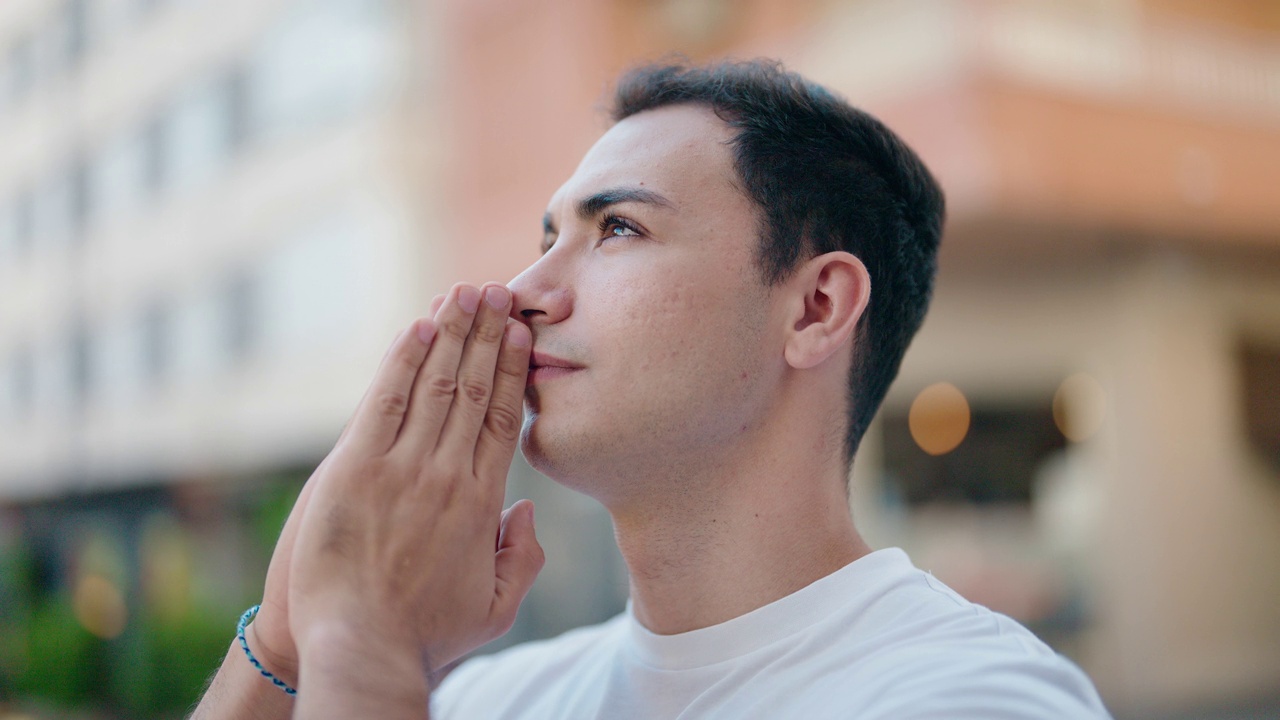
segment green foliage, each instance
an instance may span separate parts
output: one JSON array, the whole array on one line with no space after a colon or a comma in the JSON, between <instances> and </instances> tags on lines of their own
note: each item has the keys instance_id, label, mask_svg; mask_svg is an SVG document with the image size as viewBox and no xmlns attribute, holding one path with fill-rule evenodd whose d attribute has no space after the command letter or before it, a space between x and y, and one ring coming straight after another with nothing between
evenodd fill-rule
<instances>
[{"instance_id":1,"label":"green foliage","mask_svg":"<svg viewBox=\"0 0 1280 720\"><path fill-rule=\"evenodd\" d=\"M22 639L18 647L15 666L14 689L18 695L47 698L69 707L82 705L90 700L107 675L107 644L84 629L76 619L69 601L62 597L55 597L37 607L25 627L20 629Z\"/></svg>"},{"instance_id":2,"label":"green foliage","mask_svg":"<svg viewBox=\"0 0 1280 720\"><path fill-rule=\"evenodd\" d=\"M117 709L132 717L166 717L182 715L199 697L207 679L219 666L233 639L235 611L194 610L175 622L164 623L148 617L136 618L129 631L116 640L103 641L80 627L67 601L59 599L41 605L21 630L20 642L12 643L10 662L14 672L12 690L16 696L68 710L82 708Z\"/></svg>"},{"instance_id":3,"label":"green foliage","mask_svg":"<svg viewBox=\"0 0 1280 720\"><path fill-rule=\"evenodd\" d=\"M230 646L234 631L235 611L217 611L205 608L186 613L179 621L166 623L150 617L141 618L136 633L122 642L115 657L116 662L110 685L111 700L133 716L151 716L179 714L188 709L199 697L207 679L217 668Z\"/></svg>"},{"instance_id":4,"label":"green foliage","mask_svg":"<svg viewBox=\"0 0 1280 720\"><path fill-rule=\"evenodd\" d=\"M299 471L279 476L266 483L258 490L257 497L251 508L251 522L259 548L269 556L292 509L310 473Z\"/></svg>"},{"instance_id":5,"label":"green foliage","mask_svg":"<svg viewBox=\"0 0 1280 720\"><path fill-rule=\"evenodd\" d=\"M211 579L195 557L195 573L204 575L206 583L194 583L189 590L174 590L185 599L176 605L146 599L145 583L135 578L147 574L132 568L125 578L114 579L129 604L125 631L117 638L105 641L86 630L75 616L70 599L71 577L58 578L63 589L50 594L38 589L29 538L24 538L0 548L0 677L0 705L13 701L43 717L75 715L88 717L181 718L199 698L207 681L233 644L236 618L252 600L243 597L235 578ZM228 505L236 510L230 521L253 540L241 560L247 567L265 566L270 553L310 471L284 474L261 480ZM175 538L165 533L146 533L142 536L167 548L186 537L182 529ZM209 593L210 581L231 592ZM148 555L145 541L138 552ZM249 570L260 583L260 572Z\"/></svg>"}]
</instances>

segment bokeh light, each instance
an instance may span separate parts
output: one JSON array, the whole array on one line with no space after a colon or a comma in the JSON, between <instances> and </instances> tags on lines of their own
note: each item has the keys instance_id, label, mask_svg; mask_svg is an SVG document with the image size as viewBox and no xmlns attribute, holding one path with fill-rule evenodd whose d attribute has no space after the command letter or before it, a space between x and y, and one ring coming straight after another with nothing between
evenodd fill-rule
<instances>
[{"instance_id":1,"label":"bokeh light","mask_svg":"<svg viewBox=\"0 0 1280 720\"><path fill-rule=\"evenodd\" d=\"M961 444L968 432L970 421L970 410L968 402L962 392L951 383L941 382L929 386L922 390L912 403L909 413L909 426L912 437L920 448L930 455L940 455L950 452Z\"/></svg>"},{"instance_id":2,"label":"bokeh light","mask_svg":"<svg viewBox=\"0 0 1280 720\"><path fill-rule=\"evenodd\" d=\"M75 586L73 603L74 612L77 619L86 630L102 639L112 639L118 637L123 631L127 622L127 611L123 595L118 587L108 579L99 574L86 574L79 579Z\"/></svg>"},{"instance_id":3,"label":"bokeh light","mask_svg":"<svg viewBox=\"0 0 1280 720\"><path fill-rule=\"evenodd\" d=\"M148 520L141 542L142 590L147 610L167 622L177 623L190 611L193 572L191 551L186 534L176 520L165 514L157 514Z\"/></svg>"}]
</instances>

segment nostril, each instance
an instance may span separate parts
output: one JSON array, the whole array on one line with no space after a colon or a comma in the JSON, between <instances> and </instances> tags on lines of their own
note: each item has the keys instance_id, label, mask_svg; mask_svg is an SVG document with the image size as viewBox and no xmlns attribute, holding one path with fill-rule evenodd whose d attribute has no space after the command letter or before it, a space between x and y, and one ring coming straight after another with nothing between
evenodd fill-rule
<instances>
[{"instance_id":1,"label":"nostril","mask_svg":"<svg viewBox=\"0 0 1280 720\"><path fill-rule=\"evenodd\" d=\"M541 311L534 309L524 309L519 311L519 313L523 318L528 319L532 318L536 314Z\"/></svg>"}]
</instances>

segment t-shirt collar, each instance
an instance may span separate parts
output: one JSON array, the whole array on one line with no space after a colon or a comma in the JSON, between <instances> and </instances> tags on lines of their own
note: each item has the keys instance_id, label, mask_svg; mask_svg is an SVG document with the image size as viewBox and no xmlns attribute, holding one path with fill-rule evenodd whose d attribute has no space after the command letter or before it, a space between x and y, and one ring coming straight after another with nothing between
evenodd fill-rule
<instances>
[{"instance_id":1,"label":"t-shirt collar","mask_svg":"<svg viewBox=\"0 0 1280 720\"><path fill-rule=\"evenodd\" d=\"M868 554L793 593L745 614L713 626L673 635L660 635L648 630L636 618L629 600L626 612L628 630L625 644L638 661L656 668L670 670L687 670L733 660L775 643L812 625L849 606L861 589L875 585L874 576L882 573L901 572L904 564L910 568L910 560L900 548L885 548Z\"/></svg>"}]
</instances>

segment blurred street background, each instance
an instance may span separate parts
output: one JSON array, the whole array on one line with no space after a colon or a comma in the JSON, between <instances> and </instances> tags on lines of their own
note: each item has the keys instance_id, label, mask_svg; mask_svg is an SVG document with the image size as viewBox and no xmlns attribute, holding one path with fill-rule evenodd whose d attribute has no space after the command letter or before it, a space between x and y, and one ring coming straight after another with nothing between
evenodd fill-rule
<instances>
[{"instance_id":1,"label":"blurred street background","mask_svg":"<svg viewBox=\"0 0 1280 720\"><path fill-rule=\"evenodd\" d=\"M508 280L536 258L544 204L604 128L608 83L625 67L675 51L695 60L773 56L884 120L921 154L948 192L949 216L934 307L855 463L852 512L873 547L896 545L963 595L1022 621L1089 672L1117 718L1280 718L1280 1L1261 0L0 0L0 718L177 718L188 709L230 645L239 613L257 600L272 544L301 484L335 441L393 336L454 281ZM604 619L621 610L628 590L608 518L598 505L539 476L517 457L507 499L533 498L548 562L513 631L495 648Z\"/></svg>"}]
</instances>

